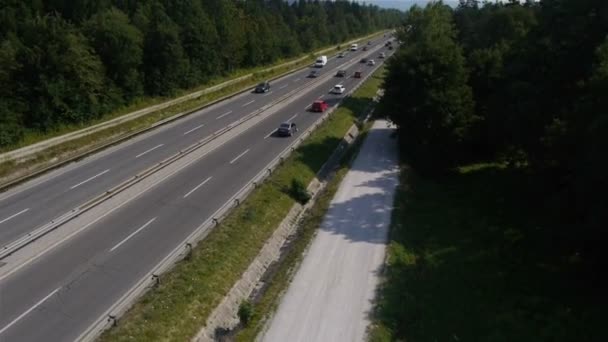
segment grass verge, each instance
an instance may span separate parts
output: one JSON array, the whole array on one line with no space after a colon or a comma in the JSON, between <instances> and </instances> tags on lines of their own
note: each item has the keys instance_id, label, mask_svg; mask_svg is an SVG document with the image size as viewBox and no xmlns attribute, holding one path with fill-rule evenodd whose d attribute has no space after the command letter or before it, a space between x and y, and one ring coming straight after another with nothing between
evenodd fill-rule
<instances>
[{"instance_id":1,"label":"grass verge","mask_svg":"<svg viewBox=\"0 0 608 342\"><path fill-rule=\"evenodd\" d=\"M385 281L380 292L376 321L369 339L375 341L607 341L608 337L604 328L606 297L593 278L586 262L566 241L577 235L576 228L557 221L553 212L547 209L546 196L524 171L493 164L466 166L438 181L419 177L410 170L403 168L400 187L397 193L391 228Z\"/></svg>"},{"instance_id":2,"label":"grass verge","mask_svg":"<svg viewBox=\"0 0 608 342\"><path fill-rule=\"evenodd\" d=\"M61 160L66 160L85 152L119 137L129 135L151 126L155 123L173 116L179 113L202 107L216 100L239 91L253 86L263 80L269 79L290 71L300 68L313 62L316 57L311 54L306 58L293 64L275 67L263 66L234 72L230 76L213 80L208 83L197 88L178 93L176 97L192 92L216 85L243 75L253 74L253 77L201 96L143 116L138 118L88 135L44 150L26 161L18 163L12 160L0 162L0 179L8 178L18 172L26 174L36 169L40 169L42 165L49 164ZM86 127L110 120L137 110L161 103L168 100L167 98L151 98L140 100L129 106L108 114L98 120L82 125L67 125L46 134L34 133L28 133L20 144L0 150L0 153L29 145L54 137L82 129ZM296 61L303 56L299 56L289 60L278 62L274 65ZM363 39L382 34L382 32L362 38Z\"/></svg>"},{"instance_id":3,"label":"grass verge","mask_svg":"<svg viewBox=\"0 0 608 342\"><path fill-rule=\"evenodd\" d=\"M148 293L123 317L118 326L105 332L99 340L104 341L186 341L193 337L205 323L208 316L246 269L289 210L295 202L285 191L294 179L309 183L341 141L343 136L361 113L362 108L371 102L380 84L382 68L340 108L278 168L272 176L257 189L215 229L208 236L193 252L189 259L179 263L172 271L162 277L160 284L155 290Z\"/></svg>"}]
</instances>

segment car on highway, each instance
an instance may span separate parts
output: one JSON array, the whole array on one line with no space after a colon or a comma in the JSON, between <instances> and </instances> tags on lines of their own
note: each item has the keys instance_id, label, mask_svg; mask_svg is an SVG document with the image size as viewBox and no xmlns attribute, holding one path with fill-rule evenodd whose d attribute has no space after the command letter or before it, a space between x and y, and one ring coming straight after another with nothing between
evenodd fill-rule
<instances>
[{"instance_id":1,"label":"car on highway","mask_svg":"<svg viewBox=\"0 0 608 342\"><path fill-rule=\"evenodd\" d=\"M345 53L344 52L340 52L342 53L339 53L337 57L340 58L344 58L345 57Z\"/></svg>"},{"instance_id":2,"label":"car on highway","mask_svg":"<svg viewBox=\"0 0 608 342\"><path fill-rule=\"evenodd\" d=\"M321 100L318 100L314 101L311 107L311 110L314 112L323 112L328 109L328 105L325 101Z\"/></svg>"},{"instance_id":3,"label":"car on highway","mask_svg":"<svg viewBox=\"0 0 608 342\"><path fill-rule=\"evenodd\" d=\"M277 134L280 136L291 136L296 132L298 131L296 124L292 122L285 122L280 124L279 128L277 130Z\"/></svg>"},{"instance_id":4,"label":"car on highway","mask_svg":"<svg viewBox=\"0 0 608 342\"><path fill-rule=\"evenodd\" d=\"M368 61L368 59L366 58L362 58L360 61L360 63L367 63Z\"/></svg>"},{"instance_id":5,"label":"car on highway","mask_svg":"<svg viewBox=\"0 0 608 342\"><path fill-rule=\"evenodd\" d=\"M373 66L375 65L375 61L372 59L370 59L367 63L368 66Z\"/></svg>"},{"instance_id":6,"label":"car on highway","mask_svg":"<svg viewBox=\"0 0 608 342\"><path fill-rule=\"evenodd\" d=\"M383 52L379 54L379 58L384 59L386 56L384 52Z\"/></svg>"},{"instance_id":7,"label":"car on highway","mask_svg":"<svg viewBox=\"0 0 608 342\"><path fill-rule=\"evenodd\" d=\"M345 90L345 87L343 85L339 84L333 87L331 91L332 94L343 94Z\"/></svg>"},{"instance_id":8,"label":"car on highway","mask_svg":"<svg viewBox=\"0 0 608 342\"><path fill-rule=\"evenodd\" d=\"M338 70L336 74L336 77L345 77L347 75L347 71L343 69L339 70Z\"/></svg>"},{"instance_id":9,"label":"car on highway","mask_svg":"<svg viewBox=\"0 0 608 342\"><path fill-rule=\"evenodd\" d=\"M368 40L367 45L372 45L372 43L373 42L369 41Z\"/></svg>"},{"instance_id":10,"label":"car on highway","mask_svg":"<svg viewBox=\"0 0 608 342\"><path fill-rule=\"evenodd\" d=\"M314 78L318 77L319 73L318 70L311 70L308 76L310 78Z\"/></svg>"},{"instance_id":11,"label":"car on highway","mask_svg":"<svg viewBox=\"0 0 608 342\"><path fill-rule=\"evenodd\" d=\"M368 50L367 46L364 46L363 49L363 51L367 51Z\"/></svg>"},{"instance_id":12,"label":"car on highway","mask_svg":"<svg viewBox=\"0 0 608 342\"><path fill-rule=\"evenodd\" d=\"M389 46L388 47L389 50L393 50L393 46L391 45Z\"/></svg>"},{"instance_id":13,"label":"car on highway","mask_svg":"<svg viewBox=\"0 0 608 342\"><path fill-rule=\"evenodd\" d=\"M361 78L362 76L362 72L360 71L356 71L354 74L354 78Z\"/></svg>"},{"instance_id":14,"label":"car on highway","mask_svg":"<svg viewBox=\"0 0 608 342\"><path fill-rule=\"evenodd\" d=\"M269 91L270 91L270 83L267 81L263 82L262 82L256 86L255 91L257 93L265 93Z\"/></svg>"}]
</instances>

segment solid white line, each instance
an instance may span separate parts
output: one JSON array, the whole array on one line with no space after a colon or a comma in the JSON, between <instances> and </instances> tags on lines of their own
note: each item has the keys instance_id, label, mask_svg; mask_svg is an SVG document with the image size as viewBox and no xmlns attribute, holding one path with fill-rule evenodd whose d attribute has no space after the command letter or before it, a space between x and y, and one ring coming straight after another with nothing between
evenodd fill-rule
<instances>
[{"instance_id":1,"label":"solid white line","mask_svg":"<svg viewBox=\"0 0 608 342\"><path fill-rule=\"evenodd\" d=\"M325 95L321 95L318 99L322 99Z\"/></svg>"},{"instance_id":2,"label":"solid white line","mask_svg":"<svg viewBox=\"0 0 608 342\"><path fill-rule=\"evenodd\" d=\"M11 216L1 221L0 220L0 224L4 223L4 222L8 221L13 218L26 212L30 210L30 208L27 208L23 210L22 211Z\"/></svg>"},{"instance_id":3,"label":"solid white line","mask_svg":"<svg viewBox=\"0 0 608 342\"><path fill-rule=\"evenodd\" d=\"M183 196L183 198L186 198L192 193L198 189L210 180L212 178L211 176L198 185L193 189Z\"/></svg>"},{"instance_id":4,"label":"solid white line","mask_svg":"<svg viewBox=\"0 0 608 342\"><path fill-rule=\"evenodd\" d=\"M244 155L248 152L249 152L250 149L248 149L242 153L235 158L231 161L230 160L230 164L233 164L235 162Z\"/></svg>"},{"instance_id":5,"label":"solid white line","mask_svg":"<svg viewBox=\"0 0 608 342\"><path fill-rule=\"evenodd\" d=\"M163 146L164 146L164 144L160 144L152 148L137 155L135 158L138 158L154 150Z\"/></svg>"},{"instance_id":6,"label":"solid white line","mask_svg":"<svg viewBox=\"0 0 608 342\"><path fill-rule=\"evenodd\" d=\"M232 111L229 111L217 117L216 120L219 119L220 119L232 113Z\"/></svg>"},{"instance_id":7,"label":"solid white line","mask_svg":"<svg viewBox=\"0 0 608 342\"><path fill-rule=\"evenodd\" d=\"M200 124L202 125L197 126L194 128L190 130L185 132L185 133L182 134L185 135L186 135L198 129L199 129L204 126L204 124Z\"/></svg>"},{"instance_id":8,"label":"solid white line","mask_svg":"<svg viewBox=\"0 0 608 342\"><path fill-rule=\"evenodd\" d=\"M278 129L273 129L270 133L265 136L264 139L266 139L276 132L277 130Z\"/></svg>"},{"instance_id":9,"label":"solid white line","mask_svg":"<svg viewBox=\"0 0 608 342\"><path fill-rule=\"evenodd\" d=\"M0 330L0 334L4 333L7 330L16 323L46 301L47 300L61 289L62 288L57 288L33 306L16 318L3 328Z\"/></svg>"},{"instance_id":10,"label":"solid white line","mask_svg":"<svg viewBox=\"0 0 608 342\"><path fill-rule=\"evenodd\" d=\"M296 82L297 82L301 80L301 78L298 78L293 81Z\"/></svg>"},{"instance_id":11,"label":"solid white line","mask_svg":"<svg viewBox=\"0 0 608 342\"><path fill-rule=\"evenodd\" d=\"M289 85L286 84L280 87L279 88L279 89L283 89Z\"/></svg>"},{"instance_id":12,"label":"solid white line","mask_svg":"<svg viewBox=\"0 0 608 342\"><path fill-rule=\"evenodd\" d=\"M250 101L242 105L242 107L244 107L250 104L255 102L255 100L251 100L253 101Z\"/></svg>"},{"instance_id":13,"label":"solid white line","mask_svg":"<svg viewBox=\"0 0 608 342\"><path fill-rule=\"evenodd\" d=\"M297 117L299 113L297 113L294 115L285 122L290 122Z\"/></svg>"},{"instance_id":14,"label":"solid white line","mask_svg":"<svg viewBox=\"0 0 608 342\"><path fill-rule=\"evenodd\" d=\"M110 253L119 247L135 235L148 226L157 219L155 217L142 226L134 232L132 233L116 245L112 248L110 249Z\"/></svg>"},{"instance_id":15,"label":"solid white line","mask_svg":"<svg viewBox=\"0 0 608 342\"><path fill-rule=\"evenodd\" d=\"M110 169L108 169L104 171L83 181L70 187L70 189L73 189L90 181L110 171Z\"/></svg>"}]
</instances>

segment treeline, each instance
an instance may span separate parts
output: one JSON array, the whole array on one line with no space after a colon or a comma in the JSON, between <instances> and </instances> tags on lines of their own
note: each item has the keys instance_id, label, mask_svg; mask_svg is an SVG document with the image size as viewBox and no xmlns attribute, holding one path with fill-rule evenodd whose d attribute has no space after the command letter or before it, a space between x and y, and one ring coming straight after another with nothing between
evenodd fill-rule
<instances>
[{"instance_id":1,"label":"treeline","mask_svg":"<svg viewBox=\"0 0 608 342\"><path fill-rule=\"evenodd\" d=\"M303 0L290 4L282 0L154 0L146 1L124 0L60 0L38 1L0 0L0 124L0 148L20 141L27 130L45 132L64 124L85 123L143 96L169 95L180 89L191 88L220 75L225 75L238 68L258 66L382 29L396 26L403 17L401 12L345 1L328 2Z\"/></svg>"},{"instance_id":2,"label":"treeline","mask_svg":"<svg viewBox=\"0 0 608 342\"><path fill-rule=\"evenodd\" d=\"M399 30L399 38L403 44L388 66L389 73L385 83L386 92L380 106L382 112L399 125L401 150L419 172L436 175L460 165L480 161L497 160L508 166L520 168L532 175L534 185L543 186L546 192L542 206L552 205L555 216L571 224L586 251L600 256L608 224L608 60L608 2L604 0L551 0L501 3L461 0L459 6L453 9L439 2L429 4L423 9L415 6L407 13L405 23Z\"/></svg>"}]
</instances>

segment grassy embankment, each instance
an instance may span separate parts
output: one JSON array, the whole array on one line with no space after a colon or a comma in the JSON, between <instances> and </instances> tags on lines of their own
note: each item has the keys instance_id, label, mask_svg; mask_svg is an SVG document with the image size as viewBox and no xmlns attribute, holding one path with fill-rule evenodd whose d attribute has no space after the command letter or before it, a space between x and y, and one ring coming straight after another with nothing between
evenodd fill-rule
<instances>
[{"instance_id":1,"label":"grassy embankment","mask_svg":"<svg viewBox=\"0 0 608 342\"><path fill-rule=\"evenodd\" d=\"M194 89L177 93L176 97L207 88L247 74L253 73L253 77L224 88L143 116L129 121L47 149L24 162L18 163L12 160L0 162L0 179L9 176L15 171L35 168L57 158L65 159L104 144L115 138L133 133L151 126L156 123L180 113L198 108L229 95L252 86L263 80L272 78L292 70L300 68L313 62L316 56L312 55L296 63L275 68L270 71L264 71L272 66L264 66L236 71L228 76L215 79L206 84ZM0 149L0 153L26 146L51 138L72 132L103 122L107 121L134 111L155 105L170 100L167 98L145 98L131 105L108 114L98 120L82 125L66 125L44 134L33 132L28 132L22 142L15 146ZM300 56L289 60L278 61L273 65L278 65L299 59L304 56ZM365 40L372 36L380 35L383 31L360 39Z\"/></svg>"},{"instance_id":2,"label":"grassy embankment","mask_svg":"<svg viewBox=\"0 0 608 342\"><path fill-rule=\"evenodd\" d=\"M244 272L295 202L286 191L294 178L308 184L340 142L346 132L371 101L382 79L376 75L369 79L352 98L347 99L339 109L302 145L276 170L272 176L257 189L215 229L209 235L193 252L190 258L180 263L170 272L163 277L158 287L144 296L141 301L132 308L119 323L117 327L110 330L101 337L101 341L156 341L160 340L187 341L204 325L209 315Z\"/></svg>"},{"instance_id":3,"label":"grassy embankment","mask_svg":"<svg viewBox=\"0 0 608 342\"><path fill-rule=\"evenodd\" d=\"M385 283L381 291L376 323L370 341L607 341L608 337L604 328L606 296L599 290L589 291L596 280L590 278L589 265L574 250L570 250L568 240L576 235L576 227L558 221L546 195L525 171L494 164L467 166L437 181L419 177L409 169L402 171L400 188L397 194L392 222Z\"/></svg>"}]
</instances>

